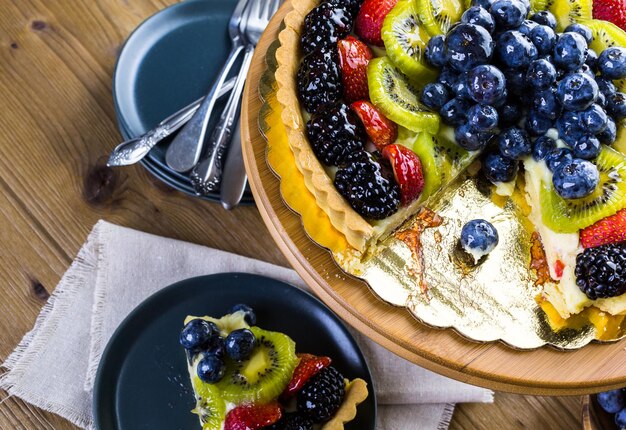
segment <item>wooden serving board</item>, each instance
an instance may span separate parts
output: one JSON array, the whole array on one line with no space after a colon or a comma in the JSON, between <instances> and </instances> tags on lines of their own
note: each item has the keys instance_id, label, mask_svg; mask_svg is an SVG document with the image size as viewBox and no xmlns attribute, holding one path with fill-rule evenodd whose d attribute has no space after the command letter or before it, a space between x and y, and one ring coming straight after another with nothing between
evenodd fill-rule
<instances>
[{"instance_id":1,"label":"wooden serving board","mask_svg":"<svg viewBox=\"0 0 626 430\"><path fill-rule=\"evenodd\" d=\"M330 308L356 329L393 352L425 368L460 381L501 391L540 395L578 395L626 386L626 341L609 344L591 344L575 351L565 352L548 347L530 351L519 351L500 343L481 344L467 340L452 330L437 330L421 324L404 309L394 307L378 299L363 282L347 275L336 265L329 252L309 239L301 223L300 217L284 204L279 189L280 183L266 163L266 141L259 129L259 113L263 103L258 92L258 84L266 68L265 59L270 44L276 40L283 19L291 7L287 2L273 19L257 47L244 95L242 114L242 142L245 162L250 184L259 210L274 240L296 271Z\"/></svg>"}]
</instances>

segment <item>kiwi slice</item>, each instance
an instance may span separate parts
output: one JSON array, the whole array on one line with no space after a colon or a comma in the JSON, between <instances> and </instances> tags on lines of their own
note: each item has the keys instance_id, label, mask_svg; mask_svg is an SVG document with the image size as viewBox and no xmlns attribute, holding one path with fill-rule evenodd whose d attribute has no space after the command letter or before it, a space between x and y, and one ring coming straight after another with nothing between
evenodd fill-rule
<instances>
[{"instance_id":1,"label":"kiwi slice","mask_svg":"<svg viewBox=\"0 0 626 430\"><path fill-rule=\"evenodd\" d=\"M400 125L417 132L425 131L435 134L439 128L440 119L438 114L431 112L419 102L419 93L402 72L398 70L388 57L380 57L371 61L368 66L368 82L371 101L390 119Z\"/></svg>"},{"instance_id":2,"label":"kiwi slice","mask_svg":"<svg viewBox=\"0 0 626 430\"><path fill-rule=\"evenodd\" d=\"M419 22L414 1L410 0L401 0L385 18L382 30L382 37L387 54L394 64L410 79L416 83L435 80L437 74L435 70L425 64L424 55L427 43L430 38L424 27Z\"/></svg>"},{"instance_id":3,"label":"kiwi slice","mask_svg":"<svg viewBox=\"0 0 626 430\"><path fill-rule=\"evenodd\" d=\"M257 344L251 356L246 360L239 362L227 359L225 375L216 385L225 400L238 404L248 402L268 402L278 397L289 383L298 360L295 354L295 342L283 333L266 331L256 327L249 328L254 334L257 340Z\"/></svg>"},{"instance_id":4,"label":"kiwi slice","mask_svg":"<svg viewBox=\"0 0 626 430\"><path fill-rule=\"evenodd\" d=\"M556 31L561 32L571 24L585 20L592 20L592 6L593 0L547 0L547 9L555 15L557 22Z\"/></svg>"},{"instance_id":5,"label":"kiwi slice","mask_svg":"<svg viewBox=\"0 0 626 430\"><path fill-rule=\"evenodd\" d=\"M233 313L226 315L218 319L211 317L207 316L199 317L189 316L185 319L184 324L186 324L193 319L202 319L211 322L215 323L221 332L221 336L225 337L232 331L239 329L245 328L249 328L249 326L245 321L245 313L242 311L238 311Z\"/></svg>"},{"instance_id":6,"label":"kiwi slice","mask_svg":"<svg viewBox=\"0 0 626 430\"><path fill-rule=\"evenodd\" d=\"M459 21L464 11L464 4L459 0L416 0L417 11L419 19L429 34L433 36L446 33L453 24Z\"/></svg>"},{"instance_id":7,"label":"kiwi slice","mask_svg":"<svg viewBox=\"0 0 626 430\"><path fill-rule=\"evenodd\" d=\"M197 376L194 376L192 381L197 398L195 409L191 411L198 415L202 426L202 430L220 430L225 419L226 409L225 403L218 388L212 384L203 383Z\"/></svg>"},{"instance_id":8,"label":"kiwi slice","mask_svg":"<svg viewBox=\"0 0 626 430\"><path fill-rule=\"evenodd\" d=\"M530 3L531 7L531 11L530 14L532 15L538 12L543 11L548 9L548 6L549 0L531 0Z\"/></svg>"},{"instance_id":9,"label":"kiwi slice","mask_svg":"<svg viewBox=\"0 0 626 430\"><path fill-rule=\"evenodd\" d=\"M591 20L583 23L586 25L592 30L593 36L593 40L590 47L599 54L606 49L613 46L626 47L626 33L622 29L607 21L599 20ZM626 79L622 79L614 81L614 82L620 92L626 92Z\"/></svg>"},{"instance_id":10,"label":"kiwi slice","mask_svg":"<svg viewBox=\"0 0 626 430\"><path fill-rule=\"evenodd\" d=\"M617 124L617 135L616 140L612 146L614 149L622 154L626 155L626 120L623 120Z\"/></svg>"},{"instance_id":11,"label":"kiwi slice","mask_svg":"<svg viewBox=\"0 0 626 430\"><path fill-rule=\"evenodd\" d=\"M600 173L600 182L593 194L582 199L568 200L561 198L553 189L552 184L543 183L540 195L543 222L552 230L559 233L574 233L618 212L626 206L626 156L610 148L605 146L596 160L596 164Z\"/></svg>"}]
</instances>

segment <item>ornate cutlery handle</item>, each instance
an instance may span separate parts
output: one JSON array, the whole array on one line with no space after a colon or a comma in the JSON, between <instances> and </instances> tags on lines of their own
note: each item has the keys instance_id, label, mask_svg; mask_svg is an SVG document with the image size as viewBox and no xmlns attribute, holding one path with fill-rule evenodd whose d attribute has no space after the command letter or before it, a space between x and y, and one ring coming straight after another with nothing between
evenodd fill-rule
<instances>
[{"instance_id":1,"label":"ornate cutlery handle","mask_svg":"<svg viewBox=\"0 0 626 430\"><path fill-rule=\"evenodd\" d=\"M220 119L220 123L216 128L210 139L208 157L209 161L206 172L198 172L198 177L204 179L199 191L204 194L211 192L217 191L221 182L223 170L223 162L228 146L231 142L231 137L233 133L234 123L238 115L241 98L245 82L254 52L254 45L247 45L241 70L236 82L233 90L230 95L227 105Z\"/></svg>"}]
</instances>

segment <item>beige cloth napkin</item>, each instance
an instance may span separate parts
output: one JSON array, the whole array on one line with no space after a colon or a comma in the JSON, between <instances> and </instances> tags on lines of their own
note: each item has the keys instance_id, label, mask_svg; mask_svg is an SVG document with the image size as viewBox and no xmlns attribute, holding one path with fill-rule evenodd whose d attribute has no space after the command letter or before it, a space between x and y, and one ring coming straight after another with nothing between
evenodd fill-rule
<instances>
[{"instance_id":1,"label":"beige cloth napkin","mask_svg":"<svg viewBox=\"0 0 626 430\"><path fill-rule=\"evenodd\" d=\"M60 282L39 316L32 331L27 334L2 366L6 371L0 379L0 388L36 406L62 416L82 428L93 429L92 406L92 392L94 378L102 352L115 329L132 310L146 298L163 287L187 278L221 272L246 272L272 277L305 289L309 289L294 271L259 261L192 244L155 236L100 221L95 227L75 260ZM456 402L492 402L493 392L450 380L420 368L398 357L362 336L355 334L372 370L379 405L378 430L447 429Z\"/></svg>"}]
</instances>

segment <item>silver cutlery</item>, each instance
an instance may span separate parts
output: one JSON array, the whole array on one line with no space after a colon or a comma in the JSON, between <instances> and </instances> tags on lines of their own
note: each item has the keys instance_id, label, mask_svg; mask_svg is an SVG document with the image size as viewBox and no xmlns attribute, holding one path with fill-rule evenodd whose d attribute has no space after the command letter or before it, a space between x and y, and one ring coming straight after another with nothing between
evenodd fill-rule
<instances>
[{"instance_id":1,"label":"silver cutlery","mask_svg":"<svg viewBox=\"0 0 626 430\"><path fill-rule=\"evenodd\" d=\"M241 37L247 41L243 63L234 88L231 93L226 107L215 130L210 139L206 158L195 167L190 176L193 185L198 195L204 195L218 190L222 180L224 155L230 143L234 124L239 112L241 97L256 45L272 17L276 12L280 4L280 0L250 0L240 26Z\"/></svg>"},{"instance_id":2,"label":"silver cutlery","mask_svg":"<svg viewBox=\"0 0 626 430\"><path fill-rule=\"evenodd\" d=\"M223 207L227 210L231 210L239 204L244 194L247 183L247 174L244 166L240 133L240 123L238 123L233 134L232 140L225 163L223 177L220 189L220 200Z\"/></svg>"},{"instance_id":3,"label":"silver cutlery","mask_svg":"<svg viewBox=\"0 0 626 430\"><path fill-rule=\"evenodd\" d=\"M155 145L165 138L171 135L189 121L198 109L204 99L204 96L181 109L160 122L156 127L141 136L126 141L118 145L112 152L106 164L110 167L127 166L137 163L146 156ZM218 93L218 98L223 97L231 91L235 84L236 79L231 77L220 89Z\"/></svg>"},{"instance_id":4,"label":"silver cutlery","mask_svg":"<svg viewBox=\"0 0 626 430\"><path fill-rule=\"evenodd\" d=\"M245 47L239 29L248 0L239 0L235 10L229 22L229 33L232 43L231 51L212 88L197 111L168 147L165 159L168 166L176 172L185 172L190 170L198 163L205 138L209 121L217 99L217 94L227 77L238 56Z\"/></svg>"}]
</instances>

